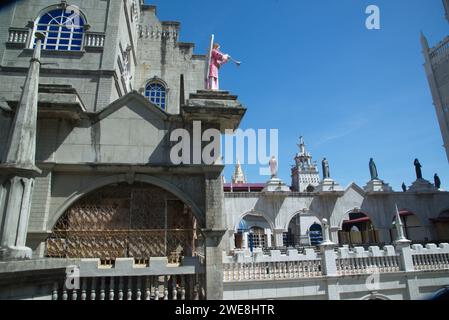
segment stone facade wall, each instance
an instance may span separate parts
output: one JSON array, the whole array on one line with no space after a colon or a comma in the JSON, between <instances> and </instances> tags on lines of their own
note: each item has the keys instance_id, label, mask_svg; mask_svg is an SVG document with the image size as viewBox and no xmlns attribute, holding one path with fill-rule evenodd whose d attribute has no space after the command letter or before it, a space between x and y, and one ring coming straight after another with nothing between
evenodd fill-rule
<instances>
[{"instance_id":1,"label":"stone facade wall","mask_svg":"<svg viewBox=\"0 0 449 320\"><path fill-rule=\"evenodd\" d=\"M406 209L416 215L429 241L437 240L435 227L429 219L438 217L440 213L447 209L449 198L449 192L438 192L423 194L411 192L398 192L368 195L360 188L354 184L348 186L342 195L338 197L321 196L317 194L309 194L293 193L281 198L264 196L264 193L225 193L224 204L224 210L226 217L226 225L228 230L235 230L242 218L247 214L256 213L262 216L274 230L288 231L288 225L292 218L298 214L310 216L314 216L320 220L326 217L330 222L332 241L338 242L338 230L341 230L343 220L348 218L348 213L354 210L365 213L371 220L375 228L379 230L380 242L390 242L390 230L395 213L395 204L401 209ZM229 232L229 242L232 249L234 245L233 234Z\"/></svg>"},{"instance_id":2,"label":"stone facade wall","mask_svg":"<svg viewBox=\"0 0 449 320\"><path fill-rule=\"evenodd\" d=\"M43 65L40 83L45 84L70 84L75 88L89 111L100 110L114 100L128 91L121 80L122 72L118 65L118 61L122 56L121 48L131 45L135 57L137 26L137 21L131 21L130 9L133 1L116 0L106 1L75 0L68 3L79 8L89 27L85 34L85 39L89 33L101 33L105 35L104 45L94 50L86 45L79 51L70 51L66 52L43 50L42 55L43 63L52 63L56 65ZM3 84L0 89L0 95L8 99L18 99L32 53L33 29L33 23L37 22L39 15L52 7L56 8L60 3L59 1L45 0L37 0L35 1L21 1L0 12L0 22L3 28L0 50L2 71L0 75ZM8 28L23 28L27 33L27 40L23 43L8 43ZM140 9L139 4L135 7Z\"/></svg>"},{"instance_id":3,"label":"stone facade wall","mask_svg":"<svg viewBox=\"0 0 449 320\"><path fill-rule=\"evenodd\" d=\"M199 56L194 54L194 44L179 42L180 23L176 22L159 21L156 15L156 8L152 6L144 6L138 36L138 63L134 79L134 88L140 92L143 92L147 83L152 79L158 79L167 85L168 90L167 109L167 113L176 114L180 112L180 75L184 74L185 97L188 98L189 94L204 88L204 83L205 69L206 65L204 56Z\"/></svg>"}]
</instances>

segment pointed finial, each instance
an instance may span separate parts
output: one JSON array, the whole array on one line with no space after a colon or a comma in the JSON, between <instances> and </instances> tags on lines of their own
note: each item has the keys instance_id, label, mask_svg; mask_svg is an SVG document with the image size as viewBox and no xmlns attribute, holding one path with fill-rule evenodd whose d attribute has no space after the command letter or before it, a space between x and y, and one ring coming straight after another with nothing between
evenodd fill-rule
<instances>
[{"instance_id":1,"label":"pointed finial","mask_svg":"<svg viewBox=\"0 0 449 320\"><path fill-rule=\"evenodd\" d=\"M429 45L427 39L422 31L420 31L420 39L423 50L426 52L429 50Z\"/></svg>"},{"instance_id":2,"label":"pointed finial","mask_svg":"<svg viewBox=\"0 0 449 320\"><path fill-rule=\"evenodd\" d=\"M396 212L395 226L397 231L397 237L396 242L400 242L398 243L405 242L409 242L409 240L405 238L404 231L402 221L400 217L400 215L397 204L395 204Z\"/></svg>"},{"instance_id":3,"label":"pointed finial","mask_svg":"<svg viewBox=\"0 0 449 320\"><path fill-rule=\"evenodd\" d=\"M444 7L445 11L445 17L448 21L449 23L449 0L443 0Z\"/></svg>"},{"instance_id":4,"label":"pointed finial","mask_svg":"<svg viewBox=\"0 0 449 320\"><path fill-rule=\"evenodd\" d=\"M238 184L242 183L246 183L245 175L244 175L239 159L237 159L237 162L235 167L234 174L232 177L232 183Z\"/></svg>"},{"instance_id":5,"label":"pointed finial","mask_svg":"<svg viewBox=\"0 0 449 320\"><path fill-rule=\"evenodd\" d=\"M303 155L305 154L305 145L303 136L300 136L299 141L298 147L300 148L300 154Z\"/></svg>"}]
</instances>

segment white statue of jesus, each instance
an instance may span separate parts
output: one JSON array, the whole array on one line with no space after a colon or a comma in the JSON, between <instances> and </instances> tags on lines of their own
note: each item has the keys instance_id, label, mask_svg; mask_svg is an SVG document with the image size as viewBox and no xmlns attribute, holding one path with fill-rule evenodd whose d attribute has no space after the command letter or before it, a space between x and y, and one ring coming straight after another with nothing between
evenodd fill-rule
<instances>
[{"instance_id":1,"label":"white statue of jesus","mask_svg":"<svg viewBox=\"0 0 449 320\"><path fill-rule=\"evenodd\" d=\"M277 175L277 169L278 171L277 165L277 161L275 157L276 156L272 156L270 160L269 159L269 163L271 174L271 178L275 178Z\"/></svg>"}]
</instances>

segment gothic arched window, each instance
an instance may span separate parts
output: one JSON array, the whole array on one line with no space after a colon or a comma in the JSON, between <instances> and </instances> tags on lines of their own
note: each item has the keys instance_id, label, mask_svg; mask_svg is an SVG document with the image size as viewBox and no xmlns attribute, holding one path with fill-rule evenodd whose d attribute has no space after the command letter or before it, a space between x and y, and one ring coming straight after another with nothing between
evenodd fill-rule
<instances>
[{"instance_id":1,"label":"gothic arched window","mask_svg":"<svg viewBox=\"0 0 449 320\"><path fill-rule=\"evenodd\" d=\"M148 83L145 89L145 95L150 101L164 110L166 109L166 89L164 85L162 83L153 81L153 82Z\"/></svg>"},{"instance_id":2,"label":"gothic arched window","mask_svg":"<svg viewBox=\"0 0 449 320\"><path fill-rule=\"evenodd\" d=\"M41 15L37 22L36 31L42 32L45 36L45 38L42 44L42 49L53 50L60 50L81 51L85 22L81 15L77 9L70 6L64 9L53 9ZM33 46L34 47L36 43L36 39L34 39Z\"/></svg>"}]
</instances>

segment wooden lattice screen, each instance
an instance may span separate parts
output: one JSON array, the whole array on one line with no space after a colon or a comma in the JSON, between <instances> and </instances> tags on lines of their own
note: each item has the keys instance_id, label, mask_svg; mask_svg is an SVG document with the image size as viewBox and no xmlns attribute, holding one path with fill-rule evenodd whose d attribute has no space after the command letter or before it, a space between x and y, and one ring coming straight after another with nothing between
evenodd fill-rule
<instances>
[{"instance_id":1,"label":"wooden lattice screen","mask_svg":"<svg viewBox=\"0 0 449 320\"><path fill-rule=\"evenodd\" d=\"M51 235L47 240L47 257L76 258L99 258L103 260L113 260L119 257L133 257L139 260L145 260L151 257L168 257L170 262L177 263L180 257L194 255L197 247L197 243L201 237L196 226L196 221L190 208L170 193L160 188L144 184L121 184L102 188L81 199L65 212L57 222Z\"/></svg>"}]
</instances>

